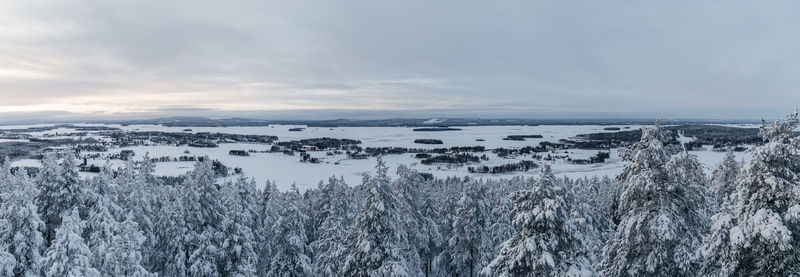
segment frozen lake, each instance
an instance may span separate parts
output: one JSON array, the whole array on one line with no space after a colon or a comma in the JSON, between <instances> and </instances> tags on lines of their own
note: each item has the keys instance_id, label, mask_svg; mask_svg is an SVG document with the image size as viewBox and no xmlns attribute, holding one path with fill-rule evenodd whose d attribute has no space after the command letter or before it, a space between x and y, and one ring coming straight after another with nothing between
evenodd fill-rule
<instances>
[{"instance_id":1,"label":"frozen lake","mask_svg":"<svg viewBox=\"0 0 800 277\"><path fill-rule=\"evenodd\" d=\"M570 138L580 134L617 131L604 129L608 125L552 125L530 126L452 126L462 131L416 132L411 127L315 127L280 125L257 127L168 127L158 125L122 125L105 125L131 131L148 131L181 132L190 128L192 133L203 132L213 132L250 135L275 135L282 141L327 137L360 140L363 147L402 147L427 149L458 146L483 146L488 149L501 148L520 148L526 146L535 146L544 141L556 142L560 139ZM137 160L147 153L153 158L164 156L200 156L207 155L213 159L217 159L229 167L241 167L246 176L255 178L261 187L268 180L273 180L282 188L288 188L293 182L301 189L312 187L331 176L342 176L351 185L361 183L362 174L374 172L375 158L358 160L348 159L346 155L327 156L325 151L311 152L311 156L323 160L318 164L300 162L300 155L291 156L280 153L252 153L248 156L229 156L229 150L243 150L268 151L272 146L268 144L224 143L215 148L199 148L184 146L171 146L159 145L109 148L108 153L117 153L123 150L134 150ZM511 178L518 175L533 176L538 175L538 170L500 174L475 174L467 172L467 166L423 165L411 154L387 155L384 158L392 173L398 165L403 164L422 172L428 172L438 177L459 176L489 179ZM573 177L613 175L620 173L623 165L616 149L612 149L610 159L603 163L586 165L576 165L563 160L543 161L551 164L556 175ZM192 168L193 162L159 162L156 174L173 176L185 173ZM489 159L481 164L491 166L533 159L529 154L510 158L500 158L489 152L485 152ZM724 153L708 151L692 151L708 168L721 160ZM587 158L596 154L598 150L584 150L570 149L553 154L567 154L573 158ZM35 136L45 136L58 137L75 131L67 127L53 130L31 133ZM502 140L509 135L542 135L542 138L522 141ZM415 144L414 139L440 139L444 143L437 145ZM15 160L14 166L38 166L38 160ZM642 128L636 125L616 125L624 130ZM103 165L104 160L90 160L89 164ZM33 126L0 126L0 129L20 128ZM113 159L112 166L120 166L125 162ZM288 131L292 128L306 128L302 131ZM747 154L737 153L740 159ZM96 126L98 124L75 124ZM96 136L90 132L86 136ZM44 124L35 127L48 126Z\"/></svg>"}]
</instances>

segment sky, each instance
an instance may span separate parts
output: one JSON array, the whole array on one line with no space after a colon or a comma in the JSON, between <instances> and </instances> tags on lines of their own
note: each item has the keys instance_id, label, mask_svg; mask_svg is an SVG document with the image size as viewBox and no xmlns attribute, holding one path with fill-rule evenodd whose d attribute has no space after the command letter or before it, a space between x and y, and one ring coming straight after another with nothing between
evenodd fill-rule
<instances>
[{"instance_id":1,"label":"sky","mask_svg":"<svg viewBox=\"0 0 800 277\"><path fill-rule=\"evenodd\" d=\"M28 0L0 2L0 120L87 118L145 118L165 115L283 117L406 117L445 116L506 117L596 117L755 118L780 116L800 107L800 3L796 1L415 1L353 0L231 1L50 1Z\"/></svg>"}]
</instances>

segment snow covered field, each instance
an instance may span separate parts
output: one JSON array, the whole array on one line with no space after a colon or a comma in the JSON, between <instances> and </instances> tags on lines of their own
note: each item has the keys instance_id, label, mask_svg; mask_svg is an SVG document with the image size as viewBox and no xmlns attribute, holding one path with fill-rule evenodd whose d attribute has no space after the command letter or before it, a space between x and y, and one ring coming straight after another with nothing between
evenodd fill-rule
<instances>
[{"instance_id":1,"label":"snow covered field","mask_svg":"<svg viewBox=\"0 0 800 277\"><path fill-rule=\"evenodd\" d=\"M190 128L192 133L203 132L214 132L250 135L275 135L282 141L326 137L362 140L362 147L382 147L433 148L460 146L484 146L488 149L499 148L518 148L537 145L542 141L556 142L560 139L569 138L581 134L600 132L616 132L603 129L611 126L593 125L493 126L452 126L462 131L416 132L411 127L338 127L334 128L281 125L258 127L167 127L159 125L137 125L123 126L110 124L105 126L121 128L128 131L148 131L181 132ZM290 156L279 153L252 153L245 157L229 155L230 150L254 150L258 152L271 149L269 144L225 143L215 148L199 148L184 146L143 146L110 148L108 153L117 153L123 150L134 150L137 159L147 153L153 158L164 156L208 156L230 167L241 167L247 176L255 178L261 187L268 180L276 181L281 189L286 189L294 182L301 190L314 186L331 176L342 176L351 185L361 183L363 173L370 173L374 170L375 158L359 160L348 159L345 155L326 156L324 151L311 152L312 157L323 159L321 164L302 163L298 155ZM459 176L490 179L510 178L518 175L535 176L539 170L501 174L472 174L467 171L467 166L423 165L412 154L386 155L384 159L392 172L398 165L403 164L422 172L428 172L438 177ZM562 161L550 161L554 173L558 176L578 177L598 175L614 176L621 171L623 164L616 149L612 149L610 158L604 164L578 165ZM185 173L192 168L193 162L157 162L157 174L174 176ZM692 151L706 167L711 167L721 160L724 153L708 151ZM532 159L527 154L504 160L487 151L488 160L481 164L491 166ZM58 136L75 131L66 127L53 130L31 133L35 136ZM586 158L595 154L597 150L586 150L568 149L571 158ZM502 140L509 135L543 135L542 139L528 139L524 141ZM414 139L440 139L445 143L438 145L415 144ZM39 161L22 159L14 162L13 166L37 166ZM34 126L0 126L0 129L23 128ZM89 164L103 165L104 160L90 160ZM125 162L113 159L112 166L121 166ZM613 126L638 130L641 126L623 126ZM292 128L306 128L302 131L288 131ZM737 153L739 159L748 155ZM41 123L35 127L48 126ZM94 124L74 124L79 125L98 125ZM91 132L86 136L95 136ZM81 173L85 176L91 173Z\"/></svg>"}]
</instances>

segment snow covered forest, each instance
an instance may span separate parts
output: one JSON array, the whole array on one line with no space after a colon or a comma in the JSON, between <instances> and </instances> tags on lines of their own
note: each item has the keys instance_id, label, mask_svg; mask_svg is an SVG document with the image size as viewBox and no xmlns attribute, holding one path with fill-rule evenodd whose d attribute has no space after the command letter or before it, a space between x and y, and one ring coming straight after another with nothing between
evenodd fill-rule
<instances>
[{"instance_id":1,"label":"snow covered forest","mask_svg":"<svg viewBox=\"0 0 800 277\"><path fill-rule=\"evenodd\" d=\"M537 179L479 180L468 178L431 179L402 166L397 169L399 177L393 180L380 158L374 172L358 184L348 184L335 176L302 193L295 187L282 193L269 181L262 192L256 189L256 181L242 177L234 181L217 182L208 159L197 163L191 172L177 178L156 177L148 157L136 168L132 164L118 171L108 168L89 180L79 178L73 155L47 156L39 173L31 176L4 164L0 176L0 276L590 276L788 276L800 274L800 138L791 135L798 126L797 111L785 120L761 127L764 143L748 151L752 159L744 165L731 151L717 167L707 172L697 160L678 145L665 143L665 131L658 126L644 129L641 139L622 153L627 165L619 176L572 179L555 176L546 164Z\"/></svg>"}]
</instances>

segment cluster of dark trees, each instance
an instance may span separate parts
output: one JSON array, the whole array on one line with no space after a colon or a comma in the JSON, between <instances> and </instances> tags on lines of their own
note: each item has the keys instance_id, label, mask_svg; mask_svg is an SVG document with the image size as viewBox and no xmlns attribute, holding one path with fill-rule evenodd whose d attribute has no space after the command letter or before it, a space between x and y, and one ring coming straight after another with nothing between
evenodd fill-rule
<instances>
[{"instance_id":1,"label":"cluster of dark trees","mask_svg":"<svg viewBox=\"0 0 800 277\"><path fill-rule=\"evenodd\" d=\"M544 137L541 135L509 135L505 138L503 138L503 140L518 141L524 141L529 138L540 139Z\"/></svg>"},{"instance_id":2,"label":"cluster of dark trees","mask_svg":"<svg viewBox=\"0 0 800 277\"><path fill-rule=\"evenodd\" d=\"M473 173L483 173L498 174L521 171L525 172L538 167L537 163L528 160L524 160L517 163L512 163L496 166L488 167L490 166L468 167L468 172Z\"/></svg>"},{"instance_id":3,"label":"cluster of dark trees","mask_svg":"<svg viewBox=\"0 0 800 277\"><path fill-rule=\"evenodd\" d=\"M438 155L423 159L420 163L427 165L434 164L458 164L475 163L480 162L481 158L475 155L463 153L448 155Z\"/></svg>"},{"instance_id":4,"label":"cluster of dark trees","mask_svg":"<svg viewBox=\"0 0 800 277\"><path fill-rule=\"evenodd\" d=\"M276 145L282 146L288 149L295 151L299 151L305 146L312 146L320 150L334 149L341 150L360 150L361 148L357 146L362 142L358 140L346 139L341 139L324 137L322 138L303 139L301 140L277 142Z\"/></svg>"},{"instance_id":5,"label":"cluster of dark trees","mask_svg":"<svg viewBox=\"0 0 800 277\"><path fill-rule=\"evenodd\" d=\"M443 144L443 141L439 139L416 139L415 138L414 143L421 144Z\"/></svg>"},{"instance_id":6,"label":"cluster of dark trees","mask_svg":"<svg viewBox=\"0 0 800 277\"><path fill-rule=\"evenodd\" d=\"M186 145L194 147L217 147L218 143L232 142L255 143L262 143L267 144L272 142L278 140L278 136L260 135L247 135L220 133L200 132L196 133L178 132L142 131L131 132L127 131L123 132L117 131L112 132L102 132L99 134L108 137L112 139L112 144L118 146L125 146L155 144L172 145Z\"/></svg>"},{"instance_id":7,"label":"cluster of dark trees","mask_svg":"<svg viewBox=\"0 0 800 277\"><path fill-rule=\"evenodd\" d=\"M598 153L593 156L592 156L587 159L568 159L568 161L574 164L587 164L602 163L606 160L610 158L610 152L600 151ZM687 151L689 150L688 148Z\"/></svg>"}]
</instances>

